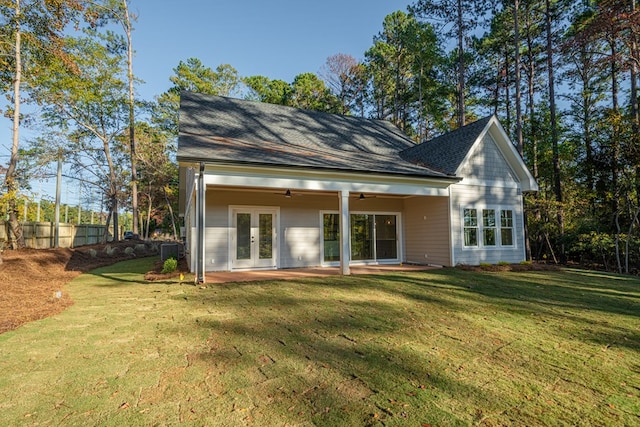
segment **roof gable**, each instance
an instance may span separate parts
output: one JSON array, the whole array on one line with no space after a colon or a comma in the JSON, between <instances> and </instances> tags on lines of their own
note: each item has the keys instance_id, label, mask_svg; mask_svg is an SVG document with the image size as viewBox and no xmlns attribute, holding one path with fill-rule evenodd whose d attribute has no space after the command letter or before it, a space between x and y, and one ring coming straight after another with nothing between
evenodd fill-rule
<instances>
[{"instance_id":1,"label":"roof gable","mask_svg":"<svg viewBox=\"0 0 640 427\"><path fill-rule=\"evenodd\" d=\"M424 164L447 174L454 175L485 128L491 117L487 117L425 142L406 149L400 155L407 160Z\"/></svg>"},{"instance_id":2,"label":"roof gable","mask_svg":"<svg viewBox=\"0 0 640 427\"><path fill-rule=\"evenodd\" d=\"M538 186L520 155L495 116L489 116L426 142L404 150L400 155L406 160L422 164L444 173L463 177L462 173L465 165L469 164L474 153L487 135L491 136L497 148L511 170L506 173L512 172L517 178L523 191L538 191Z\"/></svg>"}]
</instances>

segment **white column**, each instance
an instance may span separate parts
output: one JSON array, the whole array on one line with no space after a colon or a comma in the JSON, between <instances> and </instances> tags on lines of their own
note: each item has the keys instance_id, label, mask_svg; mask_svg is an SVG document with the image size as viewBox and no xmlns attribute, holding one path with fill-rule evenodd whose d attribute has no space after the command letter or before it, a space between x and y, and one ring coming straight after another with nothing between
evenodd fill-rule
<instances>
[{"instance_id":1,"label":"white column","mask_svg":"<svg viewBox=\"0 0 640 427\"><path fill-rule=\"evenodd\" d=\"M350 275L350 249L349 244L350 226L349 203L349 191L341 190L338 195L339 199L340 223L340 269L342 275Z\"/></svg>"},{"instance_id":2,"label":"white column","mask_svg":"<svg viewBox=\"0 0 640 427\"><path fill-rule=\"evenodd\" d=\"M197 216L196 225L197 231L196 278L196 283L205 283L205 225L206 206L205 201L206 189L204 181L204 173L205 165L201 161L197 184L197 193L196 202Z\"/></svg>"}]
</instances>

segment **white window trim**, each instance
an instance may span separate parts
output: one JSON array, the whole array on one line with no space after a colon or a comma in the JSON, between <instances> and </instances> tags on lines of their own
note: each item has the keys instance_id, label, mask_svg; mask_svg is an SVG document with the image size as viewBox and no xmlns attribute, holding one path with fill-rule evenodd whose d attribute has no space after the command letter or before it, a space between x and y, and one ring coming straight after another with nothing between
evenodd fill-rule
<instances>
[{"instance_id":1,"label":"white window trim","mask_svg":"<svg viewBox=\"0 0 640 427\"><path fill-rule=\"evenodd\" d=\"M513 207L508 207L489 205L469 205L460 207L460 214L461 246L463 250L492 250L513 249L517 249L516 229L515 225L516 219L516 209ZM477 231L477 245L469 246L465 245L465 236L464 229L472 227L465 227L464 220L464 213L465 209L476 209ZM496 229L496 245L484 245L484 233L483 210L494 210L496 223L495 227L487 227ZM512 229L512 245L502 245L501 211L511 211L512 215L512 227L503 227Z\"/></svg>"}]
</instances>

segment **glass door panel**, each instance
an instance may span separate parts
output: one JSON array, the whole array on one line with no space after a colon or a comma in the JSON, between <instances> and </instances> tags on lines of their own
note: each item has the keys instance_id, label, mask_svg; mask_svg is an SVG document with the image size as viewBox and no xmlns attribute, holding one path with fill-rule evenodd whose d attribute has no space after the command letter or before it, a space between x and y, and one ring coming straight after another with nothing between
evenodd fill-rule
<instances>
[{"instance_id":1,"label":"glass door panel","mask_svg":"<svg viewBox=\"0 0 640 427\"><path fill-rule=\"evenodd\" d=\"M329 262L340 261L340 253L339 214L331 213L323 214L323 226L324 256L324 261Z\"/></svg>"},{"instance_id":2,"label":"glass door panel","mask_svg":"<svg viewBox=\"0 0 640 427\"><path fill-rule=\"evenodd\" d=\"M251 258L251 213L236 213L236 260L247 260Z\"/></svg>"},{"instance_id":3,"label":"glass door panel","mask_svg":"<svg viewBox=\"0 0 640 427\"><path fill-rule=\"evenodd\" d=\"M354 260L371 260L375 259L374 250L374 216L366 214L352 214L350 218L351 220L351 258Z\"/></svg>"},{"instance_id":4,"label":"glass door panel","mask_svg":"<svg viewBox=\"0 0 640 427\"><path fill-rule=\"evenodd\" d=\"M261 213L259 215L259 259L263 260L266 259L273 259L273 214Z\"/></svg>"},{"instance_id":5,"label":"glass door panel","mask_svg":"<svg viewBox=\"0 0 640 427\"><path fill-rule=\"evenodd\" d=\"M396 220L396 215L375 215L376 233L376 260L382 260L397 259L398 257L397 251Z\"/></svg>"}]
</instances>

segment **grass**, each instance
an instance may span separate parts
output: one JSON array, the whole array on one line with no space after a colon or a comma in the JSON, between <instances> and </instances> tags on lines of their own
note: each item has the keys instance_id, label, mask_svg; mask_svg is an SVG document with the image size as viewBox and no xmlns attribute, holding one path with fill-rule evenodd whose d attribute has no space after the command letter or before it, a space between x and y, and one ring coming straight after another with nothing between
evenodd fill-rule
<instances>
[{"instance_id":1,"label":"grass","mask_svg":"<svg viewBox=\"0 0 640 427\"><path fill-rule=\"evenodd\" d=\"M628 277L574 270L558 272L480 273L451 269L383 275L212 285L204 288L168 283L145 283L141 277L153 262L147 259L124 262L80 276L66 287L77 303L62 313L0 336L0 425L176 425L256 426L469 425L638 425L640 421L640 280Z\"/></svg>"}]
</instances>

